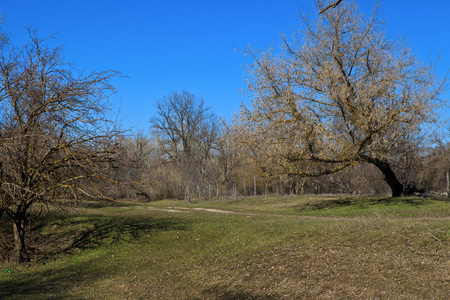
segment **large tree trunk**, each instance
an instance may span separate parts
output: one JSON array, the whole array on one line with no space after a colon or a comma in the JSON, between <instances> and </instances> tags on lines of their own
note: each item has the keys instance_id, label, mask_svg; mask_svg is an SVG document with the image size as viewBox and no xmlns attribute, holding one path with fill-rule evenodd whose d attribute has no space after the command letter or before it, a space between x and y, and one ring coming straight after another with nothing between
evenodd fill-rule
<instances>
[{"instance_id":1,"label":"large tree trunk","mask_svg":"<svg viewBox=\"0 0 450 300\"><path fill-rule=\"evenodd\" d=\"M25 241L25 231L26 219L25 215L20 214L15 216L15 218L13 221L13 226L15 242L15 246L14 250L13 261L21 263L24 262L28 262L30 259L27 249Z\"/></svg>"},{"instance_id":2,"label":"large tree trunk","mask_svg":"<svg viewBox=\"0 0 450 300\"><path fill-rule=\"evenodd\" d=\"M364 156L363 158L365 161L374 165L383 173L384 177L384 179L391 189L392 193L392 197L398 197L402 195L404 190L403 184L398 180L396 175L388 163L377 158L367 157L369 156Z\"/></svg>"}]
</instances>

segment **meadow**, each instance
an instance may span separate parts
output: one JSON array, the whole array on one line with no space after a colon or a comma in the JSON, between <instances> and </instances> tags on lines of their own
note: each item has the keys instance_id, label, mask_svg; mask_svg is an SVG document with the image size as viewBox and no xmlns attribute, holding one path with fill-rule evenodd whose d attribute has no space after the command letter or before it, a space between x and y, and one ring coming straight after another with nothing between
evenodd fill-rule
<instances>
[{"instance_id":1,"label":"meadow","mask_svg":"<svg viewBox=\"0 0 450 300\"><path fill-rule=\"evenodd\" d=\"M76 207L69 206L48 216L45 222L36 222L31 231L34 260L28 264L0 263L0 299L439 299L447 299L450 292L450 201L442 199L405 197L404 198L306 195L301 197L290 196L266 198L220 199L190 203L177 200L166 200L147 203L131 202L98 203L87 202ZM7 221L3 215L2 226Z\"/></svg>"}]
</instances>

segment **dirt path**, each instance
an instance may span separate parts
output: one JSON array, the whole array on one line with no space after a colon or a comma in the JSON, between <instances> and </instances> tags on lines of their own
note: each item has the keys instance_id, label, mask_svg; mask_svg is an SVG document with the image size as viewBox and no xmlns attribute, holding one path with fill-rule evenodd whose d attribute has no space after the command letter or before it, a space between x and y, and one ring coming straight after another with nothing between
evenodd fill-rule
<instances>
[{"instance_id":1,"label":"dirt path","mask_svg":"<svg viewBox=\"0 0 450 300\"><path fill-rule=\"evenodd\" d=\"M245 212L224 210L219 209L201 208L172 207L161 208L153 207L147 207L148 210L163 211L173 213L209 213L224 214L235 215L256 216L265 216L286 217L301 218L305 219L324 220L332 220L336 221L349 220L358 220L370 218L377 218L365 216L361 217L338 217L316 216L292 215L279 214L265 213ZM450 216L436 217L423 216L421 217L389 217L389 219L420 220L426 221L435 220L450 220Z\"/></svg>"}]
</instances>

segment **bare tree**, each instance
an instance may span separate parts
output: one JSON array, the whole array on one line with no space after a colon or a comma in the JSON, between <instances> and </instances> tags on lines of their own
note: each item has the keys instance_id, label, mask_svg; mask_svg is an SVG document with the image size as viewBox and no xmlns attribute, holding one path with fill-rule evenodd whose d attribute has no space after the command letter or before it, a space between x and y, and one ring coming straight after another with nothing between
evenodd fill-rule
<instances>
[{"instance_id":1,"label":"bare tree","mask_svg":"<svg viewBox=\"0 0 450 300\"><path fill-rule=\"evenodd\" d=\"M122 162L120 168L115 169L115 175L116 181L121 183L118 187L117 185L119 197L124 198L143 196L146 200L150 200L152 198L149 192L151 184L150 174L152 169L157 166L158 159L155 141L148 137L142 130L137 130L133 136L129 136L123 137L120 142L121 146L120 161Z\"/></svg>"},{"instance_id":2,"label":"bare tree","mask_svg":"<svg viewBox=\"0 0 450 300\"><path fill-rule=\"evenodd\" d=\"M138 130L132 137L125 138L122 142L124 150L126 151L124 159L130 167L134 168L139 169L146 167L150 165L152 159L154 159L155 146L150 138L146 136L142 130Z\"/></svg>"},{"instance_id":3,"label":"bare tree","mask_svg":"<svg viewBox=\"0 0 450 300\"><path fill-rule=\"evenodd\" d=\"M215 165L214 169L215 173L214 178L216 181L217 189L219 182L226 192L229 189L236 179L240 170L242 161L239 156L238 144L234 141L236 141L234 128L223 119L219 125L218 139L216 145L215 154L213 158Z\"/></svg>"},{"instance_id":4,"label":"bare tree","mask_svg":"<svg viewBox=\"0 0 450 300\"><path fill-rule=\"evenodd\" d=\"M449 198L450 196L450 144L449 140L450 134L450 128L449 128L437 133L432 137L434 142L431 146L427 148L422 158L422 163L423 167L417 170L418 179L429 191L433 192L446 193Z\"/></svg>"},{"instance_id":5,"label":"bare tree","mask_svg":"<svg viewBox=\"0 0 450 300\"><path fill-rule=\"evenodd\" d=\"M217 140L218 128L218 120L214 113L212 113L210 108L205 106L203 99L199 98L187 91L184 90L180 92L174 92L164 98L156 103L157 111L156 116L150 121L155 135L160 143L161 154L168 163L175 163L179 168L184 169L186 184L191 194L194 186L198 189L204 187L207 171L208 163Z\"/></svg>"},{"instance_id":6,"label":"bare tree","mask_svg":"<svg viewBox=\"0 0 450 300\"><path fill-rule=\"evenodd\" d=\"M208 142L209 138L204 136L208 131L211 126L215 127L215 116L209 107L206 107L203 99L199 98L184 89L182 92L172 92L169 96L165 96L156 104L157 112L150 122L155 133L162 143L164 153L169 161L176 159L183 153L190 156L196 150L202 147L202 142L206 139ZM215 130L209 130L211 134Z\"/></svg>"},{"instance_id":7,"label":"bare tree","mask_svg":"<svg viewBox=\"0 0 450 300\"><path fill-rule=\"evenodd\" d=\"M249 49L248 53L254 58L254 63L248 67L248 88L253 101L251 109L243 109L241 113L242 126L249 132L244 141L253 148L262 136L266 137L267 153L274 158L283 173L305 176L317 176L334 173L362 162L373 164L381 171L394 196L400 196L403 191L403 183L399 181L391 163L406 149L419 146L422 126L427 122L433 122L438 97L445 88L447 80L437 81L433 73L433 65L423 65L414 56L403 40L398 39L392 40L386 36L382 21L378 20L377 8L369 19L358 12L355 4L346 0L333 9L325 10L315 22L302 17L302 30L294 32L292 40L282 36L283 46L279 54L274 54L270 51L260 53ZM316 1L319 11L323 1Z\"/></svg>"},{"instance_id":8,"label":"bare tree","mask_svg":"<svg viewBox=\"0 0 450 300\"><path fill-rule=\"evenodd\" d=\"M96 183L102 180L107 180L106 173L115 159L117 145L117 138L120 134L113 123L108 121L106 117L108 95L114 90L109 81L119 74L114 71L94 72L87 75L74 73L72 67L62 59L62 47L50 48L45 45L46 40L38 38L36 32L30 29L30 42L20 49L10 45L1 49L0 60L0 207L9 216L13 223L15 242L14 260L20 262L29 260L26 242L26 226L32 207L39 203L47 203L71 196L108 197Z\"/></svg>"}]
</instances>

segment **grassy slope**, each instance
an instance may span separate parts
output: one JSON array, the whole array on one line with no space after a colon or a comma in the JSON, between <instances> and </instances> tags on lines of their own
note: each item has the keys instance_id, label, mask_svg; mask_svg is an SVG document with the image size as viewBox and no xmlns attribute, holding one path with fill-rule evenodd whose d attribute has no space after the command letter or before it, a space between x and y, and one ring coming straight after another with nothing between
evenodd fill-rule
<instances>
[{"instance_id":1,"label":"grassy slope","mask_svg":"<svg viewBox=\"0 0 450 300\"><path fill-rule=\"evenodd\" d=\"M117 204L113 206L94 206L54 216L48 224L34 230L42 235L41 258L28 266L0 264L0 298L13 299L253 299L369 298L446 299L450 291L450 247L449 242L450 220L441 217L450 216L450 202L410 198L390 200L373 197L368 198L308 197L299 198L289 197L207 201L191 204L179 201L161 201L143 205ZM194 212L151 211L148 207L202 207L259 213L259 215L235 215ZM338 220L322 219L305 219L294 215L346 217ZM12 274L3 273L5 269L15 270Z\"/></svg>"}]
</instances>

